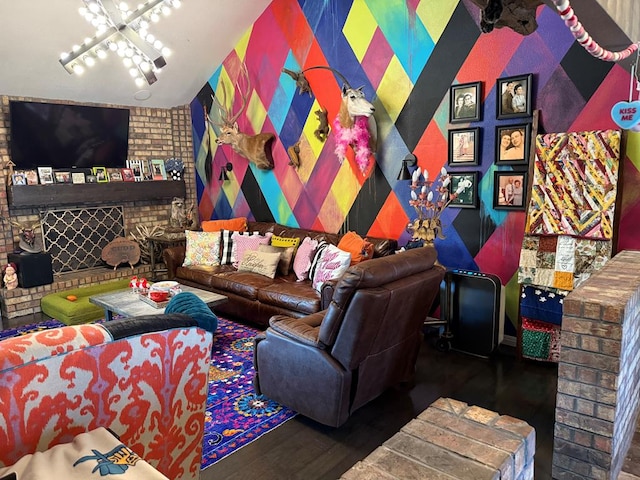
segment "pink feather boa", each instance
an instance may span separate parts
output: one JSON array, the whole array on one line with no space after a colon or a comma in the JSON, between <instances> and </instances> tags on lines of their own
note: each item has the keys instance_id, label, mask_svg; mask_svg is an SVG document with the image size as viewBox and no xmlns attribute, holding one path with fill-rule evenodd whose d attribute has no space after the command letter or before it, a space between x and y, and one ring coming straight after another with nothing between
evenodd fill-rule
<instances>
[{"instance_id":1,"label":"pink feather boa","mask_svg":"<svg viewBox=\"0 0 640 480\"><path fill-rule=\"evenodd\" d=\"M353 146L355 153L355 160L363 175L368 168L370 163L370 157L372 153L369 147L370 133L368 129L368 118L364 116L359 116L355 118L353 127L349 128L345 128L340 124L338 116L334 121L334 133L336 141L335 153L342 162L346 156L346 150L348 146Z\"/></svg>"}]
</instances>

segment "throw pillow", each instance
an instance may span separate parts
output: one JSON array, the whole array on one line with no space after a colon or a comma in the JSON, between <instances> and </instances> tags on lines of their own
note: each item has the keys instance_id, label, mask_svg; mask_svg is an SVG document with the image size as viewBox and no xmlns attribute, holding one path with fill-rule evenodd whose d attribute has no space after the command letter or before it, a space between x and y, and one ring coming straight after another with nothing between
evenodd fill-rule
<instances>
[{"instance_id":1,"label":"throw pillow","mask_svg":"<svg viewBox=\"0 0 640 480\"><path fill-rule=\"evenodd\" d=\"M238 232L234 232L231 237L235 251L235 262L231 262L237 268L247 250L257 250L260 245L266 245L269 243L272 233L268 232L264 236L256 233L249 235L243 234Z\"/></svg>"},{"instance_id":2,"label":"throw pillow","mask_svg":"<svg viewBox=\"0 0 640 480\"><path fill-rule=\"evenodd\" d=\"M353 265L365 260L372 258L374 249L373 244L369 242L366 238L362 238L356 232L348 231L341 239L337 245L339 249L351 253L351 264Z\"/></svg>"},{"instance_id":3,"label":"throw pillow","mask_svg":"<svg viewBox=\"0 0 640 480\"><path fill-rule=\"evenodd\" d=\"M278 247L271 245L259 245L258 250L259 251L275 253L280 253L280 259L277 270L280 274L285 276L289 274L291 270L291 266L294 254L294 247Z\"/></svg>"},{"instance_id":4,"label":"throw pillow","mask_svg":"<svg viewBox=\"0 0 640 480\"><path fill-rule=\"evenodd\" d=\"M294 251L295 251L300 243L300 237L283 237L274 235L271 239L271 245L278 247L293 247Z\"/></svg>"},{"instance_id":5,"label":"throw pillow","mask_svg":"<svg viewBox=\"0 0 640 480\"><path fill-rule=\"evenodd\" d=\"M263 275L274 279L280 257L280 253L263 252L254 250L247 250L238 267L238 271L247 271Z\"/></svg>"},{"instance_id":6,"label":"throw pillow","mask_svg":"<svg viewBox=\"0 0 640 480\"><path fill-rule=\"evenodd\" d=\"M189 231L185 231L186 243L185 258L183 262L183 266L195 265L216 266L220 264L219 254L220 246L220 232L213 233L207 232Z\"/></svg>"},{"instance_id":7,"label":"throw pillow","mask_svg":"<svg viewBox=\"0 0 640 480\"><path fill-rule=\"evenodd\" d=\"M237 247L232 238L233 234L237 233L244 236L248 236L252 235L248 232L238 232L227 230L221 230L220 233L221 237L220 241L221 245L220 250L220 265L229 265L236 264ZM254 235L258 235L257 233Z\"/></svg>"},{"instance_id":8,"label":"throw pillow","mask_svg":"<svg viewBox=\"0 0 640 480\"><path fill-rule=\"evenodd\" d=\"M209 331L215 333L218 323L218 318L211 310L204 301L191 292L181 292L171 298L165 308L165 313L182 313L191 316L197 323L199 327Z\"/></svg>"},{"instance_id":9,"label":"throw pillow","mask_svg":"<svg viewBox=\"0 0 640 480\"><path fill-rule=\"evenodd\" d=\"M234 218L225 220L214 220L202 221L201 224L202 230L206 232L216 232L222 230L227 230L243 232L247 230L247 217L238 217Z\"/></svg>"},{"instance_id":10,"label":"throw pillow","mask_svg":"<svg viewBox=\"0 0 640 480\"><path fill-rule=\"evenodd\" d=\"M293 269L296 275L298 281L303 281L307 279L313 255L319 243L309 237L305 237L301 243L296 253L293 263Z\"/></svg>"},{"instance_id":11,"label":"throw pillow","mask_svg":"<svg viewBox=\"0 0 640 480\"><path fill-rule=\"evenodd\" d=\"M312 279L312 285L318 292L326 281L340 278L350 266L351 258L351 253L340 250L337 246L329 244L323 250L315 268Z\"/></svg>"}]
</instances>

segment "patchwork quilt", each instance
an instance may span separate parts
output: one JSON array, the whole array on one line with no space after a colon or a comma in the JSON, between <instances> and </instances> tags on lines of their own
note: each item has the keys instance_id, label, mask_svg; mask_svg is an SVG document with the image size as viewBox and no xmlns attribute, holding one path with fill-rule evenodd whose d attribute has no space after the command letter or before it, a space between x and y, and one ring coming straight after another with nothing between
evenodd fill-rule
<instances>
[{"instance_id":1,"label":"patchwork quilt","mask_svg":"<svg viewBox=\"0 0 640 480\"><path fill-rule=\"evenodd\" d=\"M614 213L618 179L621 135L617 130L557 133L536 136L536 152L531 199L528 211L526 233L538 235L568 235L593 239L611 239L613 234Z\"/></svg>"},{"instance_id":2,"label":"patchwork quilt","mask_svg":"<svg viewBox=\"0 0 640 480\"><path fill-rule=\"evenodd\" d=\"M518 280L519 284L545 286L570 291L586 280L592 273L601 269L611 256L611 241L606 241L583 239L566 236L548 236L542 237L525 235L521 251L518 273Z\"/></svg>"}]
</instances>

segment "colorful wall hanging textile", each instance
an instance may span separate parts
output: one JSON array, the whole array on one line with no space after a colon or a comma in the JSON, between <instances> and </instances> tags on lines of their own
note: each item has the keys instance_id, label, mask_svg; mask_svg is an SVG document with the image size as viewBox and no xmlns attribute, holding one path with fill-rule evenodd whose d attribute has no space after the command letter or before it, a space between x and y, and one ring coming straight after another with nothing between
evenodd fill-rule
<instances>
[{"instance_id":1,"label":"colorful wall hanging textile","mask_svg":"<svg viewBox=\"0 0 640 480\"><path fill-rule=\"evenodd\" d=\"M583 132L555 133L536 136L536 152L531 199L528 211L526 233L538 235L568 235L596 239L611 240L613 233L614 212L617 190L620 150L620 131L613 130Z\"/></svg>"},{"instance_id":2,"label":"colorful wall hanging textile","mask_svg":"<svg viewBox=\"0 0 640 480\"><path fill-rule=\"evenodd\" d=\"M530 319L522 316L522 356L529 359L555 362L559 362L561 326Z\"/></svg>"},{"instance_id":3,"label":"colorful wall hanging textile","mask_svg":"<svg viewBox=\"0 0 640 480\"><path fill-rule=\"evenodd\" d=\"M521 252L518 273L518 283L526 285L533 285L556 288L569 291L574 289L594 272L602 268L611 256L611 241L582 239L566 236L539 236L525 235Z\"/></svg>"},{"instance_id":4,"label":"colorful wall hanging textile","mask_svg":"<svg viewBox=\"0 0 640 480\"><path fill-rule=\"evenodd\" d=\"M520 314L526 318L538 320L557 325L561 325L563 309L563 302L568 292L563 290L546 288L537 286L524 285L522 289L520 307Z\"/></svg>"}]
</instances>

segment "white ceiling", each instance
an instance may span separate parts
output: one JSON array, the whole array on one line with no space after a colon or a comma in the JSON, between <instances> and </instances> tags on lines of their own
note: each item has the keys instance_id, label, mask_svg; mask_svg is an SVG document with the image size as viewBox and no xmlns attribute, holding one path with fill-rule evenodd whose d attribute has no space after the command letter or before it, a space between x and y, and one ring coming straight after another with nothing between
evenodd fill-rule
<instances>
[{"instance_id":1,"label":"white ceiling","mask_svg":"<svg viewBox=\"0 0 640 480\"><path fill-rule=\"evenodd\" d=\"M3 20L0 32L0 94L49 99L71 100L77 102L165 108L188 104L253 23L272 0L183 0L182 7L149 28L152 33L173 51L154 85L143 87L152 95L146 101L136 100L135 95L140 90L129 77L117 54L110 53L106 59L79 77L68 74L58 61L60 54L93 35L94 30L77 11L83 4L81 0L0 0L0 16ZM631 39L638 40L639 30L640 0L598 0ZM574 7L580 17L580 0L574 0ZM133 8L138 0L128 0Z\"/></svg>"},{"instance_id":2,"label":"white ceiling","mask_svg":"<svg viewBox=\"0 0 640 480\"><path fill-rule=\"evenodd\" d=\"M173 107L190 103L204 84L272 0L183 0L181 7L151 26L148 30L173 51L154 85L142 87L152 95L147 101L138 101L133 96L140 90L129 75L120 58L112 52L92 69L87 69L81 77L69 74L59 62L61 53L70 51L73 44L81 44L85 38L93 36L95 30L77 11L84 3L80 0L0 0L0 17L3 21L0 30L0 94L49 99L73 100L78 102L153 107ZM131 8L137 6L138 0L127 0Z\"/></svg>"}]
</instances>

